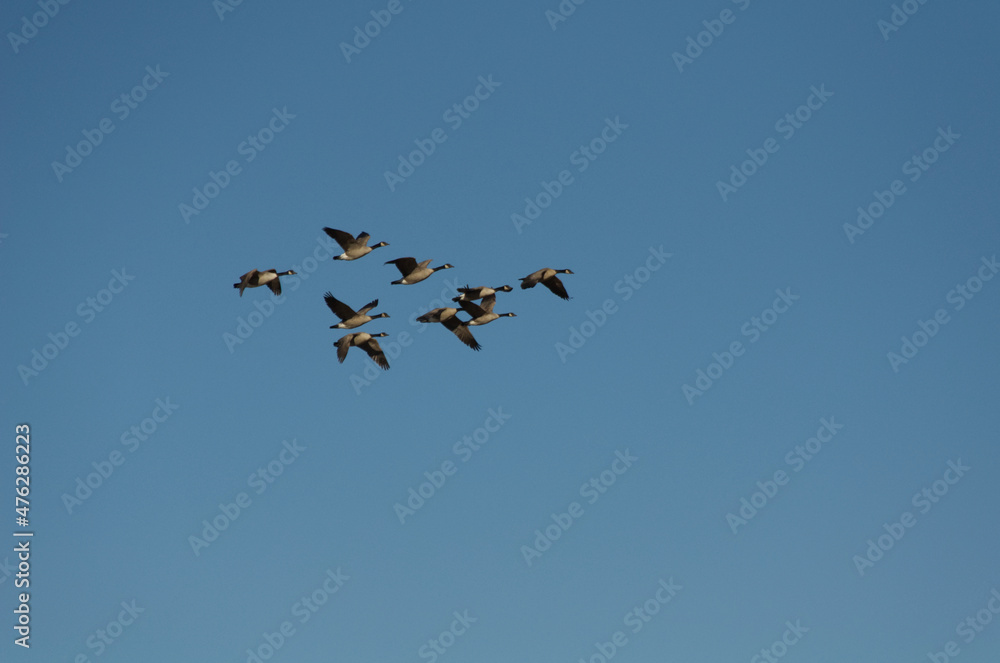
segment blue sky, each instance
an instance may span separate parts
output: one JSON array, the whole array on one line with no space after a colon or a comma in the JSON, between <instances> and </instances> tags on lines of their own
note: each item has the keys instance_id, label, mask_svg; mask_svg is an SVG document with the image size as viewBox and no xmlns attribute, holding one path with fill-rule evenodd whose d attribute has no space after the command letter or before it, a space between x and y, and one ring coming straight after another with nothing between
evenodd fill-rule
<instances>
[{"instance_id":1,"label":"blue sky","mask_svg":"<svg viewBox=\"0 0 1000 663\"><path fill-rule=\"evenodd\" d=\"M996 567L998 382L997 177L997 7L983 3L766 3L755 0L674 3L530 2L163 3L156 7L20 1L5 4L2 255L8 280L3 291L3 410L10 448L18 423L30 425L30 525L8 531L30 531L30 653L15 644L16 536L0 555L5 660L78 661L621 661L994 661L1000 637L1000 575ZM414 321L465 285L515 285L495 306L518 315L474 330L484 349L472 353L443 328ZM361 329L380 333L392 368L384 373L356 348L339 365L325 291L358 308L376 297L389 316ZM324 225L391 244L355 262L335 262ZM253 268L294 270L279 298L258 287L239 296L230 284ZM563 278L572 300L518 287L518 279L542 267L574 270ZM402 287L390 260L406 255L456 267ZM12 448L0 458L5 504L14 504L16 462Z\"/></svg>"}]
</instances>

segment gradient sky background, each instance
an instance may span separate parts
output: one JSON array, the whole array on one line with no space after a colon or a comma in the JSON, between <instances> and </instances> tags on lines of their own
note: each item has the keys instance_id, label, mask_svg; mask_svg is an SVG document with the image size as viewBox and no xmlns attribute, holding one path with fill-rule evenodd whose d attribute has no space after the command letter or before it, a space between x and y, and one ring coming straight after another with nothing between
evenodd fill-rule
<instances>
[{"instance_id":1,"label":"gradient sky background","mask_svg":"<svg viewBox=\"0 0 1000 663\"><path fill-rule=\"evenodd\" d=\"M968 644L954 628L987 605L1000 580L997 566L1000 280L988 281L959 311L947 298L999 252L996 5L980 2L928 2L886 41L877 22L891 19L892 3L586 2L553 31L544 13L558 2L434 2L411 0L349 64L340 49L386 2L243 2L221 20L209 0L144 5L70 2L15 53L6 36L3 148L3 414L9 452L0 455L5 528L13 533L14 425L31 424L32 651L13 645L14 578L0 577L4 661L244 661L287 621L295 628L270 661L411 661L464 610L477 620L440 658L444 661L587 661L620 629L628 638L615 663L747 661L784 635L787 620L809 628L783 661L923 661L955 640L961 663L996 661L1000 623L990 623ZM509 284L543 266L571 269L568 303L541 288L502 295L496 309L518 314L475 331L484 350L472 353L442 328L412 322L457 285ZM369 386L351 385L372 363L357 349L338 365L325 290L357 307L376 297L391 316L363 329L411 336ZM251 268L296 269L273 313L241 344L228 347L224 336L275 297L262 288L238 296L230 284ZM313 261L325 225L391 244L358 262ZM403 525L393 508L447 460L459 470ZM575 179L539 218L518 232L510 218L566 168ZM440 126L448 138L393 192L383 174ZM852 244L842 228L897 178L907 190ZM908 510L916 524L862 576L852 560ZM780 469L787 484L735 535L725 518ZM780 148L725 202L715 185L771 137ZM575 500L584 514L529 566L521 550ZM886 358L940 308L950 319L897 373ZM108 117L115 129L60 182L51 164ZM187 224L177 209L232 159L242 170ZM188 541L243 491L252 503L198 556ZM691 404L681 389L738 340L746 352ZM415 286L390 286L400 255L456 265ZM799 473L784 458L831 417L843 427ZM672 57L727 8L735 19L680 73ZM623 620L671 578L683 589L637 634ZM350 578L305 624L292 614L296 603L321 586L328 568ZM115 451L125 462L69 514L63 497ZM800 299L754 342L740 331L786 288ZM627 451L638 460L592 505L579 489ZM910 500L945 474L950 460L971 468L926 514ZM628 128L582 173L570 159L617 117ZM452 446L483 425L492 407L511 417L465 463ZM490 75L500 86L456 129L442 115ZM293 440L306 449L259 495L247 482ZM561 358L556 348L610 298L615 311L575 353ZM915 183L902 168L948 128L959 137ZM238 146L267 125L276 107L295 116L251 163ZM148 66L169 74L124 120L110 105L142 81ZM787 140L775 123L806 102L814 85L833 93ZM124 600L145 610L99 657L95 633L118 618ZM158 398L178 407L138 448L121 437L153 413ZM18 374L70 322L80 331L36 376ZM673 256L626 300L624 280L661 247ZM87 305L122 270L135 278L96 316ZM41 9L19 0L0 10L5 34Z\"/></svg>"}]
</instances>

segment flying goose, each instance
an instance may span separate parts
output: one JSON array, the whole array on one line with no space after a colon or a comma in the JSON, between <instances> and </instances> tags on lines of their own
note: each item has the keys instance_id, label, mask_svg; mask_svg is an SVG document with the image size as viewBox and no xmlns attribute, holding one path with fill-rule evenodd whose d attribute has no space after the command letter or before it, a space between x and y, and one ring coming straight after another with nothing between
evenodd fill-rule
<instances>
[{"instance_id":1,"label":"flying goose","mask_svg":"<svg viewBox=\"0 0 1000 663\"><path fill-rule=\"evenodd\" d=\"M378 305L378 299L374 300L363 307L356 312L348 305L336 299L331 292L326 292L324 295L325 302L332 312L342 320L339 324L329 326L332 329L352 329L360 326L377 318L387 318L391 316L384 312L374 316L367 315L367 313Z\"/></svg>"},{"instance_id":2,"label":"flying goose","mask_svg":"<svg viewBox=\"0 0 1000 663\"><path fill-rule=\"evenodd\" d=\"M245 288L252 288L266 285L276 296L281 294L280 276L293 275L297 273L291 270L278 273L275 269L260 271L254 269L241 276L239 282L232 286L240 290L241 297Z\"/></svg>"},{"instance_id":3,"label":"flying goose","mask_svg":"<svg viewBox=\"0 0 1000 663\"><path fill-rule=\"evenodd\" d=\"M457 316L458 309L452 308L436 308L423 315L416 318L419 322L428 323L433 323L437 322L441 323L461 340L465 344L474 350L479 351L481 347L466 326Z\"/></svg>"},{"instance_id":4,"label":"flying goose","mask_svg":"<svg viewBox=\"0 0 1000 663\"><path fill-rule=\"evenodd\" d=\"M496 314L493 310L496 300L495 295L489 295L483 298L481 305L475 303L470 301L461 301L459 305L471 316L471 320L461 323L466 326L477 326L486 324L501 317L516 317L516 314L512 313Z\"/></svg>"},{"instance_id":5,"label":"flying goose","mask_svg":"<svg viewBox=\"0 0 1000 663\"><path fill-rule=\"evenodd\" d=\"M429 268L428 266L432 259L426 260L418 264L414 257L404 257L388 261L384 264L393 264L398 268L401 273L403 278L392 282L392 284L415 284L427 278L435 272L444 269L453 268L454 266L447 263L441 266L433 268Z\"/></svg>"},{"instance_id":6,"label":"flying goose","mask_svg":"<svg viewBox=\"0 0 1000 663\"><path fill-rule=\"evenodd\" d=\"M333 260L344 260L348 261L357 259L366 255L376 248L388 246L388 243L382 242L372 246L367 245L370 236L367 232L363 232L356 237L348 233L340 230L324 227L323 230L341 246L345 252L338 256L334 256Z\"/></svg>"},{"instance_id":7,"label":"flying goose","mask_svg":"<svg viewBox=\"0 0 1000 663\"><path fill-rule=\"evenodd\" d=\"M385 332L374 334L370 334L363 332L348 334L342 337L335 342L337 348L337 356L340 363L343 363L350 347L359 347L363 349L376 364L385 370L389 370L389 364L375 337L384 337L389 335Z\"/></svg>"},{"instance_id":8,"label":"flying goose","mask_svg":"<svg viewBox=\"0 0 1000 663\"><path fill-rule=\"evenodd\" d=\"M458 302L471 301L493 295L498 292L510 292L514 289L509 285L505 285L497 288L481 287L471 288L467 285L466 287L456 289L461 293L459 297L452 298L452 301Z\"/></svg>"},{"instance_id":9,"label":"flying goose","mask_svg":"<svg viewBox=\"0 0 1000 663\"><path fill-rule=\"evenodd\" d=\"M566 300L570 299L563 284L556 274L574 274L570 269L555 270L548 268L543 268L521 279L521 283L520 288L525 289L532 288L540 282L551 291L561 298Z\"/></svg>"}]
</instances>

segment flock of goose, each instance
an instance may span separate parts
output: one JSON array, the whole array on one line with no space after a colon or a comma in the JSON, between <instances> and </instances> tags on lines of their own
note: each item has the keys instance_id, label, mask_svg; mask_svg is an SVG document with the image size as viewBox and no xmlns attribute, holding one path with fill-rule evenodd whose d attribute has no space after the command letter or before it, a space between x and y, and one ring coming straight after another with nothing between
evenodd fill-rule
<instances>
[{"instance_id":1,"label":"flock of goose","mask_svg":"<svg viewBox=\"0 0 1000 663\"><path fill-rule=\"evenodd\" d=\"M515 317L515 313L495 313L496 293L513 291L509 284L493 288L483 286L458 288L459 296L453 298L460 308L446 307L434 309L416 319L423 323L440 323L467 346L478 352L481 348L468 327L485 325L501 317ZM377 298L356 311L327 291L323 298L329 308L341 321L335 325L330 325L331 329L355 329L375 319L389 317L387 313L368 315L378 304ZM389 336L384 332L372 334L364 332L352 332L335 341L339 363L343 363L351 346L361 348L382 369L389 370L389 364L376 338ZM341 246L344 252L333 260L353 261L365 256L374 250L389 245L383 241L369 247L370 234L363 232L356 237L346 232L326 227L322 229ZM418 263L414 257L402 257L383 263L395 265L402 277L391 284L411 285L423 281L437 271L455 267L449 263L431 268L429 259ZM281 295L280 277L297 274L291 270L282 272L272 269L262 271L253 269L242 276L233 287L239 289L241 297L246 288L266 286L276 295ZM568 269L542 268L520 279L522 289L534 288L539 282L562 299L570 298L557 274L574 274ZM457 316L461 309L471 317L463 321Z\"/></svg>"}]
</instances>

